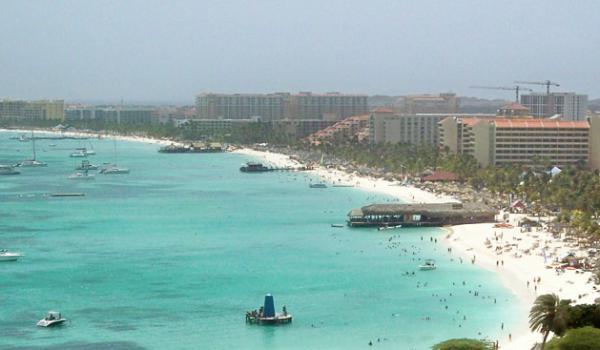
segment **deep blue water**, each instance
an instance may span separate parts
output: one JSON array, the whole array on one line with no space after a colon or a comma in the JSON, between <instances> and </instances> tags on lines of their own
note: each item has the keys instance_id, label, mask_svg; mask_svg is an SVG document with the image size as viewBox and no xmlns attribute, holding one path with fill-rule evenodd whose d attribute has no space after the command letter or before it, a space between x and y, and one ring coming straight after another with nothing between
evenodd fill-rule
<instances>
[{"instance_id":1,"label":"deep blue water","mask_svg":"<svg viewBox=\"0 0 600 350\"><path fill-rule=\"evenodd\" d=\"M430 243L430 237L442 236L442 230L425 228L380 232L370 229L331 228L331 223L343 223L349 209L389 198L350 188L308 189L309 176L301 173L244 174L237 170L246 157L235 154L159 154L155 145L118 141L116 149L112 140L91 140L97 155L89 157L92 163L114 162L132 169L129 175L96 175L96 181L76 181L67 179L79 161L68 156L75 147L91 145L86 141L37 141L38 158L49 163L48 167L23 169L20 176L0 176L0 246L26 254L21 261L0 263L0 349L43 349L57 346L62 349L364 349L371 340L380 349L428 349L434 342L453 337L500 337L500 322L507 324L517 318L516 298L503 288L493 273L456 261L441 244ZM280 327L249 326L244 323L245 311L260 306L265 293L273 292L278 310L285 303L295 319L291 325ZM7 139L15 133L0 133L0 163L13 163L31 156L31 144ZM34 325L50 309L60 310L71 322L58 329L41 329ZM440 267L435 271L419 272L416 267L423 258L436 258ZM54 198L46 195L53 192L86 192L85 198Z\"/></svg>"}]
</instances>

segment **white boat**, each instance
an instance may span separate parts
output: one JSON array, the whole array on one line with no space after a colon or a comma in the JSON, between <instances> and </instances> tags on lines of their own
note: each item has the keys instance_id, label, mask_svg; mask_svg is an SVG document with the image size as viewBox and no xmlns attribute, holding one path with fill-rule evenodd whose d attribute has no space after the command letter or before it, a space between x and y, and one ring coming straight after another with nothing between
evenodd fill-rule
<instances>
[{"instance_id":1,"label":"white boat","mask_svg":"<svg viewBox=\"0 0 600 350\"><path fill-rule=\"evenodd\" d=\"M427 259L424 263L425 264L419 265L419 269L422 270L432 270L436 269L436 267L435 260L431 259Z\"/></svg>"},{"instance_id":2,"label":"white boat","mask_svg":"<svg viewBox=\"0 0 600 350\"><path fill-rule=\"evenodd\" d=\"M49 327L59 325L63 323L67 320L61 316L60 312L52 311L48 311L47 315L41 320L37 323L37 326L44 327Z\"/></svg>"},{"instance_id":3,"label":"white boat","mask_svg":"<svg viewBox=\"0 0 600 350\"><path fill-rule=\"evenodd\" d=\"M0 175L16 175L20 174L20 172L14 169L15 168L11 165L4 165L0 164Z\"/></svg>"},{"instance_id":4,"label":"white boat","mask_svg":"<svg viewBox=\"0 0 600 350\"><path fill-rule=\"evenodd\" d=\"M93 180L95 179L95 175L93 174L89 174L87 170L83 170L85 171L75 173L70 175L68 178L72 180Z\"/></svg>"},{"instance_id":5,"label":"white boat","mask_svg":"<svg viewBox=\"0 0 600 350\"><path fill-rule=\"evenodd\" d=\"M115 165L110 165L105 167L100 170L100 173L105 175L116 174L129 174L130 170L127 168L118 167Z\"/></svg>"},{"instance_id":6,"label":"white boat","mask_svg":"<svg viewBox=\"0 0 600 350\"><path fill-rule=\"evenodd\" d=\"M87 157L87 153L86 152L82 150L79 150L70 154L70 157L75 158L82 158Z\"/></svg>"},{"instance_id":7,"label":"white boat","mask_svg":"<svg viewBox=\"0 0 600 350\"><path fill-rule=\"evenodd\" d=\"M91 164L88 160L83 160L80 166L79 166L74 170L97 170L100 168L96 165Z\"/></svg>"},{"instance_id":8,"label":"white boat","mask_svg":"<svg viewBox=\"0 0 600 350\"><path fill-rule=\"evenodd\" d=\"M378 227L378 231L381 231L395 229L402 228L402 225L396 225L392 226L384 226Z\"/></svg>"},{"instance_id":9,"label":"white boat","mask_svg":"<svg viewBox=\"0 0 600 350\"><path fill-rule=\"evenodd\" d=\"M25 160L17 164L16 165L16 166L23 167L46 167L47 163L40 161L36 160L36 156L35 139L32 131L31 136L32 144L33 158L28 160Z\"/></svg>"},{"instance_id":10,"label":"white boat","mask_svg":"<svg viewBox=\"0 0 600 350\"><path fill-rule=\"evenodd\" d=\"M91 149L88 149L84 147L80 148L76 148L75 150L79 152L81 152L87 156L92 155L96 155L96 154L95 150Z\"/></svg>"},{"instance_id":11,"label":"white boat","mask_svg":"<svg viewBox=\"0 0 600 350\"><path fill-rule=\"evenodd\" d=\"M0 261L15 261L22 257L22 254L14 252L10 252L6 250L2 249L4 250L0 250Z\"/></svg>"}]
</instances>

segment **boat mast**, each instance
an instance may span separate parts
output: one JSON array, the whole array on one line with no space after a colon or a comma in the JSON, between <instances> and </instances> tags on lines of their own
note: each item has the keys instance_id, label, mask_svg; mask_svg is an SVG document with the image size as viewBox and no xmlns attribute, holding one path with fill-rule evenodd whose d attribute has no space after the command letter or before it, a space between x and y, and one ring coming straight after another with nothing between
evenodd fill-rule
<instances>
[{"instance_id":1,"label":"boat mast","mask_svg":"<svg viewBox=\"0 0 600 350\"><path fill-rule=\"evenodd\" d=\"M33 129L31 132L32 145L33 153L33 159L35 162L36 158L36 154L35 143L35 139Z\"/></svg>"}]
</instances>

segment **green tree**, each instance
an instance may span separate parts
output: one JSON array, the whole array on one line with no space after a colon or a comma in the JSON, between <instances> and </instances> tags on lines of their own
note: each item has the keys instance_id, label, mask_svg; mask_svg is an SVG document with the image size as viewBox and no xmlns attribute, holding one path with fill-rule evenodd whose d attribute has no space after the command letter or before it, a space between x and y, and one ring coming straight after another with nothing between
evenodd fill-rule
<instances>
[{"instance_id":1,"label":"green tree","mask_svg":"<svg viewBox=\"0 0 600 350\"><path fill-rule=\"evenodd\" d=\"M600 329L587 326L582 328L571 329L567 331L564 337L552 339L548 344L548 350L596 350L600 349Z\"/></svg>"},{"instance_id":2,"label":"green tree","mask_svg":"<svg viewBox=\"0 0 600 350\"><path fill-rule=\"evenodd\" d=\"M432 347L433 350L492 350L494 345L492 342L481 340L463 338L461 339L451 339L437 344Z\"/></svg>"},{"instance_id":3,"label":"green tree","mask_svg":"<svg viewBox=\"0 0 600 350\"><path fill-rule=\"evenodd\" d=\"M555 294L546 294L537 297L530 311L529 318L530 329L535 332L538 331L543 334L543 339L541 347L541 350L544 350L548 335L552 332L557 335L561 335L564 334L567 325L569 300L562 300Z\"/></svg>"}]
</instances>

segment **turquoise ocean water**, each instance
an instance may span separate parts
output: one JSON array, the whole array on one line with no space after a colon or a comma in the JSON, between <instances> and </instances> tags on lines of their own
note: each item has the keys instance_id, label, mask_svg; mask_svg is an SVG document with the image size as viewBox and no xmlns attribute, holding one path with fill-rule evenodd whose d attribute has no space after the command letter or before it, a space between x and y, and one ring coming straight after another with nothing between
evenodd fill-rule
<instances>
[{"instance_id":1,"label":"turquoise ocean water","mask_svg":"<svg viewBox=\"0 0 600 350\"><path fill-rule=\"evenodd\" d=\"M38 158L49 163L49 167L23 169L19 176L0 176L0 247L20 251L26 255L21 261L0 263L0 349L293 349L364 349L368 348L391 349L428 349L434 342L453 337L504 337L499 324L518 320L518 303L493 274L452 257L441 243L430 242L430 238L444 235L440 229L409 229L381 232L371 229L331 228L331 223L343 223L349 209L388 198L352 188L308 189L309 178L300 173L241 174L237 169L248 157L235 154L159 154L155 145L117 141L117 163L131 168L131 175L96 175L96 181L74 181L67 178L79 161L68 156L75 147L90 146L81 141L37 141ZM249 326L244 323L245 311L260 306L266 292L274 293L277 310L285 303L295 319L291 325L278 327ZM15 133L0 133L0 163L13 163L31 156L31 144L8 139ZM97 155L89 157L92 163L115 162L113 140L91 140ZM41 329L34 325L49 309L60 310L70 323L57 329ZM420 272L416 267L420 258L437 258L439 270ZM86 192L85 198L55 198L45 195L54 192Z\"/></svg>"}]
</instances>

